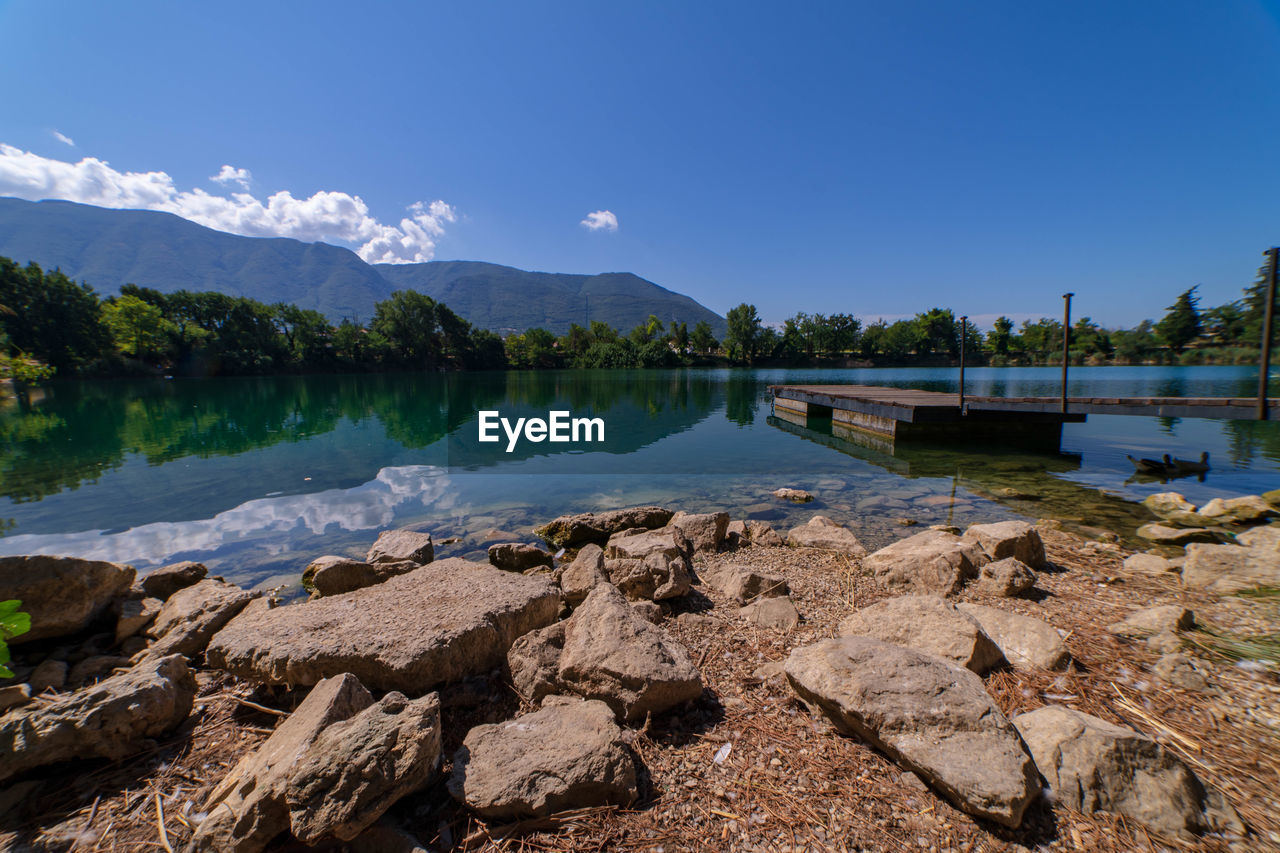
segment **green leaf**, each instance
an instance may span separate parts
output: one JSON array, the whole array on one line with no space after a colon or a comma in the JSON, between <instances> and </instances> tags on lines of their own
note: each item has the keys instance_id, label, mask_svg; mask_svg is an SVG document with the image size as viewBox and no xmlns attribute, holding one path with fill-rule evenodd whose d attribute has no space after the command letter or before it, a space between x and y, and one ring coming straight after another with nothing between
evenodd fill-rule
<instances>
[{"instance_id":1,"label":"green leaf","mask_svg":"<svg viewBox=\"0 0 1280 853\"><path fill-rule=\"evenodd\" d=\"M4 665L0 665L0 678L14 678L14 673L6 667Z\"/></svg>"},{"instance_id":2,"label":"green leaf","mask_svg":"<svg viewBox=\"0 0 1280 853\"><path fill-rule=\"evenodd\" d=\"M18 612L17 608L22 604L17 600L0 601L0 643L8 639L28 632L31 627L31 619L28 613Z\"/></svg>"}]
</instances>

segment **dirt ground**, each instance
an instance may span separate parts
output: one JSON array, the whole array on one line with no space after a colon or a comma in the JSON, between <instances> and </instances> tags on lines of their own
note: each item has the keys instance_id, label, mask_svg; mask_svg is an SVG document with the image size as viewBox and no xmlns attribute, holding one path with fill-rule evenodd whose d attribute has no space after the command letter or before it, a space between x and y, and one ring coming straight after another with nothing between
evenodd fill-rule
<instances>
[{"instance_id":1,"label":"dirt ground","mask_svg":"<svg viewBox=\"0 0 1280 853\"><path fill-rule=\"evenodd\" d=\"M434 850L644 850L890 851L1105 850L1280 850L1280 677L1251 658L1273 650L1280 623L1280 595L1275 591L1220 598L1183 590L1177 578L1123 574L1119 547L1082 539L1046 525L1041 527L1052 566L1039 574L1035 597L984 602L1043 618L1063 631L1075 662L1067 673L993 672L985 682L1006 716L1057 702L1145 732L1178 754L1207 784L1221 789L1253 833L1234 845L1210 835L1193 844L1157 836L1131 821L1105 814L1082 815L1044 799L1030 809L1020 830L1009 830L958 811L861 741L840 735L800 704L776 666L792 649L835 634L836 624L852 610L888 596L853 559L810 549L750 548L709 558L709 562L747 564L785 576L804 621L790 633L752 626L738 615L737 607L704 585L683 599L662 624L686 648L702 672L705 688L701 700L653 719L634 733L632 746L642 765L642 800L629 809L594 809L508 826L480 824L449 798L443 782L452 752L472 725L511 717L522 708L500 672L443 690L445 773L428 788L399 802L388 817ZM0 793L0 814L9 801L21 802L0 821L0 848L15 850L180 850L192 833L204 796L240 755L261 743L301 696L253 687L202 671L197 709L181 730L126 762L54 766ZM1164 685L1149 672L1158 657L1141 642L1118 639L1105 629L1137 608L1177 602L1194 610L1199 628L1184 635L1186 648L1210 674L1210 690L1195 693ZM279 850L312 849L281 842ZM983 600L967 591L960 600Z\"/></svg>"}]
</instances>

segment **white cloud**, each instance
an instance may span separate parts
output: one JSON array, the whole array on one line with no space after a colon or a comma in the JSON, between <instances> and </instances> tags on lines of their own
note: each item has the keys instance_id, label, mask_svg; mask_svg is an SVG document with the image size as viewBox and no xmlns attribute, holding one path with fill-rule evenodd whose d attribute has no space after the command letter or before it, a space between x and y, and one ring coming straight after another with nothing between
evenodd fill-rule
<instances>
[{"instance_id":1,"label":"white cloud","mask_svg":"<svg viewBox=\"0 0 1280 853\"><path fill-rule=\"evenodd\" d=\"M111 208L163 210L217 230L248 236L290 237L306 241L335 241L356 245L355 251L367 262L405 263L430 261L434 254L437 240L444 232L444 224L456 221L455 209L443 201L413 204L397 226L384 223L371 216L363 199L344 192L320 191L305 199L294 198L289 191L279 191L262 200L247 192L233 192L229 197L211 194L201 189L178 190L171 176L164 172L120 172L101 159L87 157L75 163L43 157L0 142L0 194L33 200L60 199ZM224 166L214 180L224 177L237 183L250 178L248 171Z\"/></svg>"},{"instance_id":2,"label":"white cloud","mask_svg":"<svg viewBox=\"0 0 1280 853\"><path fill-rule=\"evenodd\" d=\"M613 212L606 210L598 210L588 214L585 219L580 222L581 225L592 231L597 231L604 230L612 232L616 232L619 226L617 217Z\"/></svg>"},{"instance_id":3,"label":"white cloud","mask_svg":"<svg viewBox=\"0 0 1280 853\"><path fill-rule=\"evenodd\" d=\"M56 130L52 130L51 133L56 140L65 144L71 147L75 147L75 143L71 138Z\"/></svg>"},{"instance_id":4,"label":"white cloud","mask_svg":"<svg viewBox=\"0 0 1280 853\"><path fill-rule=\"evenodd\" d=\"M248 190L252 179L250 172L246 169L242 168L233 168L232 166L224 164L217 175L211 176L209 180L220 184L227 185L234 183L238 185L245 190Z\"/></svg>"}]
</instances>

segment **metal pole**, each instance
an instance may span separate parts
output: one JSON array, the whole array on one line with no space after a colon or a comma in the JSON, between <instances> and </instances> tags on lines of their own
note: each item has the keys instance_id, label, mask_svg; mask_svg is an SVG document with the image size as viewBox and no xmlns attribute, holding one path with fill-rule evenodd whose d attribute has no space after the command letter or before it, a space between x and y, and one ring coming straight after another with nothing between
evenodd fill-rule
<instances>
[{"instance_id":1,"label":"metal pole","mask_svg":"<svg viewBox=\"0 0 1280 853\"><path fill-rule=\"evenodd\" d=\"M1068 372L1071 299L1075 293L1069 292L1064 295L1064 310L1063 331L1064 335L1063 348L1063 356L1061 372L1061 413L1066 414L1068 410Z\"/></svg>"},{"instance_id":2,"label":"metal pole","mask_svg":"<svg viewBox=\"0 0 1280 853\"><path fill-rule=\"evenodd\" d=\"M967 315L960 317L961 323L960 358L959 367L959 407L963 415L964 411L965 393L965 376L966 354L967 320Z\"/></svg>"},{"instance_id":3,"label":"metal pole","mask_svg":"<svg viewBox=\"0 0 1280 853\"><path fill-rule=\"evenodd\" d=\"M1270 256L1267 293L1264 312L1259 370L1257 411L1256 415L1258 420L1268 420L1268 385L1271 354L1271 344L1273 333L1274 306L1277 287L1277 266L1280 261L1280 248L1272 248L1263 253Z\"/></svg>"}]
</instances>

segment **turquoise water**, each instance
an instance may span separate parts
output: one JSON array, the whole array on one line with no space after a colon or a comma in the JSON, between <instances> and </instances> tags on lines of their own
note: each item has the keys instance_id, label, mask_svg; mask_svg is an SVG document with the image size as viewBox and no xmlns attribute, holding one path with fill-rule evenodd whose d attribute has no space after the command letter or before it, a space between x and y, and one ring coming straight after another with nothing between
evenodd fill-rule
<instances>
[{"instance_id":1,"label":"turquoise water","mask_svg":"<svg viewBox=\"0 0 1280 853\"><path fill-rule=\"evenodd\" d=\"M821 512L852 526L872 548L904 534L898 519L965 524L1008 517L1045 516L1130 532L1145 518L1134 500L1173 487L1196 501L1280 487L1280 427L1273 423L1099 416L1066 427L1059 450L977 445L901 445L891 451L842 441L819 421L802 428L772 417L768 384L850 382L955 391L956 371L943 369L857 369L849 370L721 370L560 372L64 382L0 409L0 554L61 553L151 565L196 558L229 578L251 585L293 580L310 558L325 553L362 554L381 528L412 524L458 542L440 547L440 554L479 555L488 542L529 537L529 527L562 512L653 502L693 510L722 509L785 527ZM1070 394L1118 396L1249 396L1257 380L1249 367L1125 368L1073 368ZM605 420L603 444L520 443L513 452L477 441L477 413L492 409L513 420L559 410ZM966 386L970 394L1056 395L1059 374L1056 368L969 369ZM1168 484L1136 481L1124 455L1196 457L1210 451L1214 467L1205 477ZM768 494L782 484L810 489L819 499L806 507L781 504Z\"/></svg>"}]
</instances>

